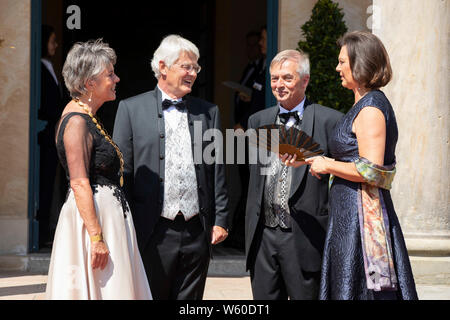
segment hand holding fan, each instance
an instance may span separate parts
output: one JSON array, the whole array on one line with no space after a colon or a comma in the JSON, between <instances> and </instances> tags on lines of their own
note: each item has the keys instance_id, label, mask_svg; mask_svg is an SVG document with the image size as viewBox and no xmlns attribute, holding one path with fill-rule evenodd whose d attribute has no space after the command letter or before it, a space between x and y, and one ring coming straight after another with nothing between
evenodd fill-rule
<instances>
[{"instance_id":1,"label":"hand holding fan","mask_svg":"<svg viewBox=\"0 0 450 320\"><path fill-rule=\"evenodd\" d=\"M256 129L256 135L251 135L249 142L257 147L262 147L272 152L277 152L281 155L288 154L293 156L295 154L297 157L296 161L305 161L305 159L315 156L322 155L324 152L320 149L320 145L317 143L308 135L303 131L292 127L288 129L283 125L278 125L273 124L269 125L266 125ZM278 136L279 142L271 140L277 138L272 135L272 130L278 130ZM279 150L272 150L276 148Z\"/></svg>"}]
</instances>

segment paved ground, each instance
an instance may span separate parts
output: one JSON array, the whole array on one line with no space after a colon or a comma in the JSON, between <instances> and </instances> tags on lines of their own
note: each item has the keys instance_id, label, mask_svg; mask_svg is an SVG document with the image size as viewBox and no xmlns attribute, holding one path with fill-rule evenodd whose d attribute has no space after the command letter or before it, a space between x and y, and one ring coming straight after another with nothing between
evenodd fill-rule
<instances>
[{"instance_id":1,"label":"paved ground","mask_svg":"<svg viewBox=\"0 0 450 320\"><path fill-rule=\"evenodd\" d=\"M0 272L0 300L42 300L44 295L47 277L46 275L24 273L22 272ZM208 277L207 280L204 298L206 300L252 300L249 276L243 277ZM419 297L422 300L450 300L450 286L417 286Z\"/></svg>"},{"instance_id":2,"label":"paved ground","mask_svg":"<svg viewBox=\"0 0 450 320\"><path fill-rule=\"evenodd\" d=\"M29 274L21 272L2 272L0 275L0 300L29 300L42 299L45 291L47 276L45 275L41 275Z\"/></svg>"},{"instance_id":3,"label":"paved ground","mask_svg":"<svg viewBox=\"0 0 450 320\"><path fill-rule=\"evenodd\" d=\"M0 272L0 300L43 300L47 279L46 275L29 274L21 272ZM204 297L205 300L252 300L249 277L208 277Z\"/></svg>"}]
</instances>

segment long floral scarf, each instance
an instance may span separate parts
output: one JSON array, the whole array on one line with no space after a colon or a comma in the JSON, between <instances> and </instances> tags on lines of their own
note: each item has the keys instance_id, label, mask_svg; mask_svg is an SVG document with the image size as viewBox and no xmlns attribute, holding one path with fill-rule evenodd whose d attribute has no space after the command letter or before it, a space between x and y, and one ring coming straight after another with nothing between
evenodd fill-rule
<instances>
[{"instance_id":1,"label":"long floral scarf","mask_svg":"<svg viewBox=\"0 0 450 320\"><path fill-rule=\"evenodd\" d=\"M392 248L388 215L382 193L380 188L389 190L396 172L395 165L395 161L392 165L386 166L379 166L364 158L360 157L354 162L357 170L366 181L366 183L361 183L358 192L358 207L364 263L367 284L367 288L376 291L393 291L397 290L397 279L394 267Z\"/></svg>"}]
</instances>

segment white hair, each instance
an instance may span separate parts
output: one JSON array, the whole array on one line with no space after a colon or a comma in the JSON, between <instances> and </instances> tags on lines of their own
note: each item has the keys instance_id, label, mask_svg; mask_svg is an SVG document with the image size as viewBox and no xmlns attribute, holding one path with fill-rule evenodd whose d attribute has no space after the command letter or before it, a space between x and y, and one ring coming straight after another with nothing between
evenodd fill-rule
<instances>
[{"instance_id":1,"label":"white hair","mask_svg":"<svg viewBox=\"0 0 450 320\"><path fill-rule=\"evenodd\" d=\"M293 61L297 63L297 70L296 70L300 77L310 74L310 64L308 55L302 51L298 50L285 50L278 53L272 60L270 65L270 69L277 64L283 63L287 60Z\"/></svg>"},{"instance_id":2,"label":"white hair","mask_svg":"<svg viewBox=\"0 0 450 320\"><path fill-rule=\"evenodd\" d=\"M85 82L91 79L95 79L109 64L115 65L117 58L115 52L108 44L103 42L101 38L96 40L90 40L86 42L79 42L73 45L68 54L63 67L62 73L65 84L72 98L78 98L86 93Z\"/></svg>"},{"instance_id":3,"label":"white hair","mask_svg":"<svg viewBox=\"0 0 450 320\"><path fill-rule=\"evenodd\" d=\"M154 53L153 58L151 62L151 66L156 78L159 79L161 75L159 68L159 62L162 61L170 68L175 61L179 58L181 53L184 52L192 53L198 59L200 56L198 48L190 41L178 35L167 35L162 41L160 45Z\"/></svg>"}]
</instances>

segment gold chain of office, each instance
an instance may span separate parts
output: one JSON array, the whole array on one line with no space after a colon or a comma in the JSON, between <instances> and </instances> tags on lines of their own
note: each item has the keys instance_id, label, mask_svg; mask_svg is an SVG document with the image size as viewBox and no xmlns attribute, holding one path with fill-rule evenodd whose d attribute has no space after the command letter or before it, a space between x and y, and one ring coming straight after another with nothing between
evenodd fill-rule
<instances>
[{"instance_id":1,"label":"gold chain of office","mask_svg":"<svg viewBox=\"0 0 450 320\"><path fill-rule=\"evenodd\" d=\"M105 137L106 141L110 143L114 148L115 149L120 161L120 185L122 188L123 184L123 180L124 164L123 156L119 148L113 141L109 134L106 131L103 126L96 118L92 113L89 108L88 105L82 102L78 99L74 99L74 100L79 106L83 108L90 117L93 122L96 126L100 133Z\"/></svg>"}]
</instances>

